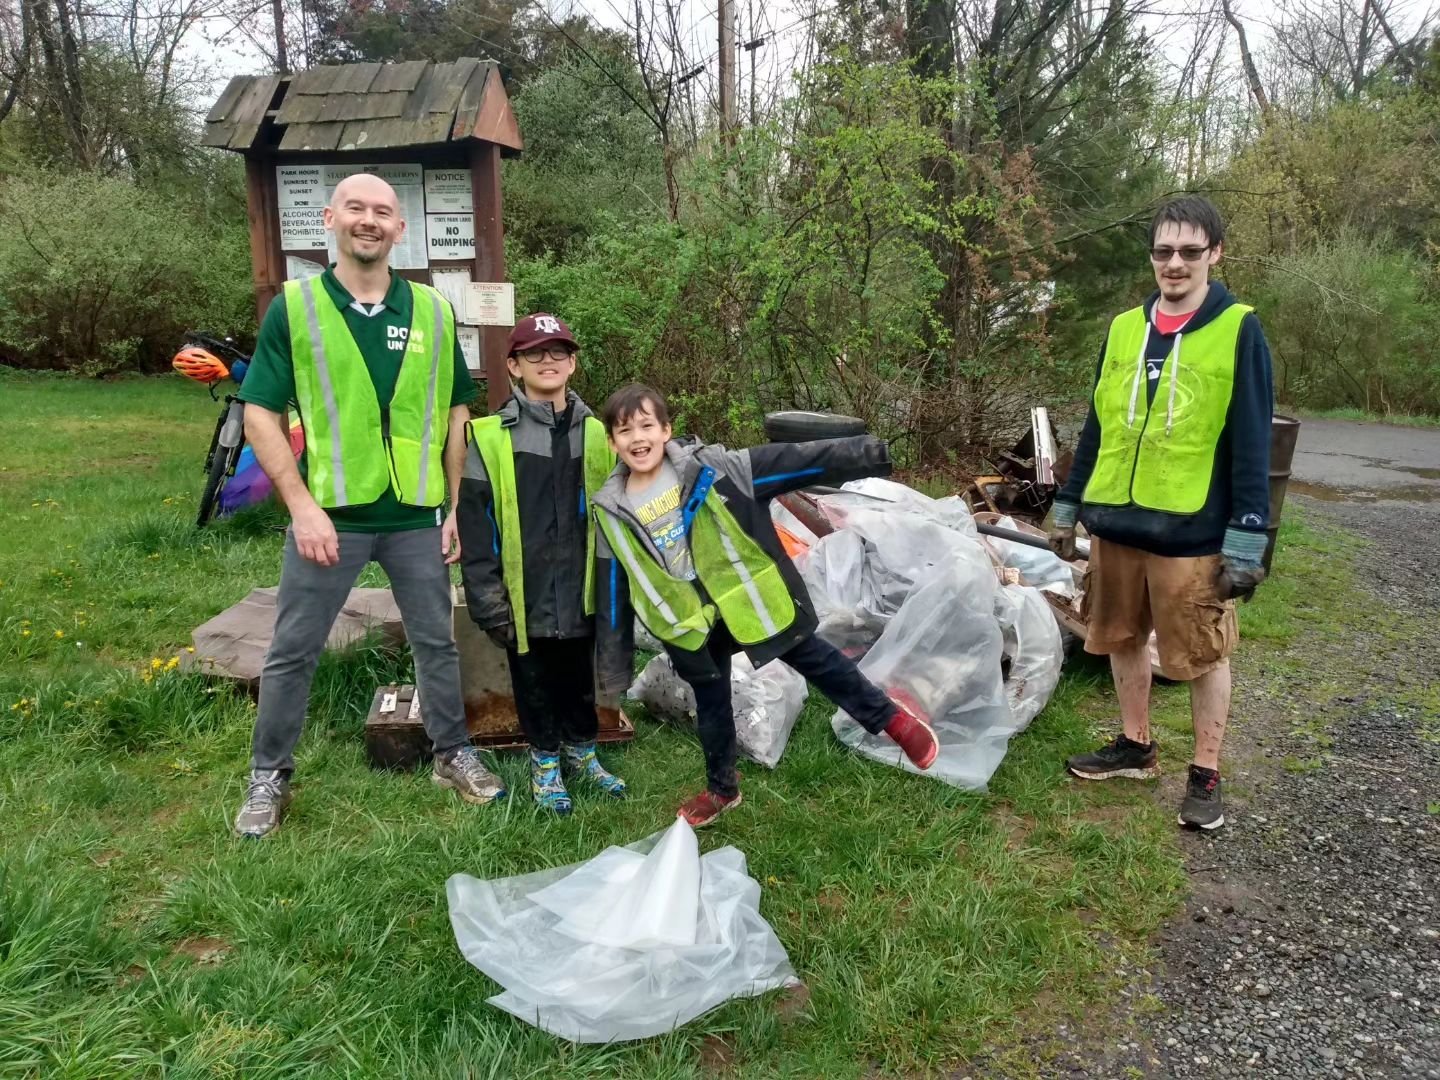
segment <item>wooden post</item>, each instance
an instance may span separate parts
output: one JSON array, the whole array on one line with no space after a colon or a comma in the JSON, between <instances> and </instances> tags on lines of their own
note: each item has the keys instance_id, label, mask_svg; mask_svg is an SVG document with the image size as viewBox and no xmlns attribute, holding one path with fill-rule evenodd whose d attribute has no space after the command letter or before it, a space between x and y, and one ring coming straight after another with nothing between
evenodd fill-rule
<instances>
[{"instance_id":1,"label":"wooden post","mask_svg":"<svg viewBox=\"0 0 1440 1080\"><path fill-rule=\"evenodd\" d=\"M280 248L277 182L273 160L246 155L245 162L247 211L252 259L252 277L255 289L258 328L271 301L281 290L286 277L284 258Z\"/></svg>"},{"instance_id":2,"label":"wooden post","mask_svg":"<svg viewBox=\"0 0 1440 1080\"><path fill-rule=\"evenodd\" d=\"M472 147L470 165L471 170L476 257L473 281L481 282L502 282L507 279L503 241L500 145L488 142L478 142ZM507 400L511 392L504 351L510 328L489 326L480 328L481 348L487 380L487 402L492 413Z\"/></svg>"}]
</instances>

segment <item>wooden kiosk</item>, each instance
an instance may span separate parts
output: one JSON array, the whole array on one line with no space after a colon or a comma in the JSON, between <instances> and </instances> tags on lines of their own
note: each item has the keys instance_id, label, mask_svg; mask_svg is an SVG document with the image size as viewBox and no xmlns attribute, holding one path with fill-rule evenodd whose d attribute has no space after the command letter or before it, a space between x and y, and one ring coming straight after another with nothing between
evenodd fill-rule
<instances>
[{"instance_id":1,"label":"wooden kiosk","mask_svg":"<svg viewBox=\"0 0 1440 1080\"><path fill-rule=\"evenodd\" d=\"M358 171L373 171L395 186L407 224L406 236L392 251L391 266L410 279L437 286L451 301L472 375L485 381L491 410L510 396L503 346L513 320L513 294L505 283L500 158L519 155L524 145L496 63L464 57L450 64L423 60L392 64L368 63L321 66L290 76L260 75L233 77L205 120L202 145L238 152L245 158L248 214L258 321L287 279L319 273L330 260L322 211L339 180Z\"/></svg>"},{"instance_id":2,"label":"wooden kiosk","mask_svg":"<svg viewBox=\"0 0 1440 1080\"><path fill-rule=\"evenodd\" d=\"M497 409L511 394L504 347L514 320L513 289L505 282L500 161L518 155L524 146L496 63L464 57L449 64L423 60L395 64L363 63L317 67L294 75L241 76L232 79L206 118L202 145L238 152L244 157L257 323L286 280L318 274L333 260L322 212L340 179L359 171L375 172L395 188L408 229L391 254L391 267L409 279L436 286L451 302L471 375L485 382L489 409ZM461 656L462 688L471 735L479 746L523 747L504 653L475 628L456 589L454 629ZM413 687L380 687L366 725L366 745L375 764L401 767L426 757L429 746ZM600 740L617 742L634 736L628 718L612 707L600 710Z\"/></svg>"}]
</instances>

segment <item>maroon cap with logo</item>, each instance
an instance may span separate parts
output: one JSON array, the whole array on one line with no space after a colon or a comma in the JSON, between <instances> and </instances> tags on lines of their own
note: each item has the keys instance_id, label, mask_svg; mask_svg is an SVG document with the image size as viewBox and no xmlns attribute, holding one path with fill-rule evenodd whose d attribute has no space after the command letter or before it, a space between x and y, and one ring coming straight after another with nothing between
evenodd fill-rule
<instances>
[{"instance_id":1,"label":"maroon cap with logo","mask_svg":"<svg viewBox=\"0 0 1440 1080\"><path fill-rule=\"evenodd\" d=\"M569 344L573 349L578 349L578 343L569 328L562 320L548 313L535 313L520 319L510 333L507 346L507 355L513 355L518 352L537 348L548 343L559 341Z\"/></svg>"}]
</instances>

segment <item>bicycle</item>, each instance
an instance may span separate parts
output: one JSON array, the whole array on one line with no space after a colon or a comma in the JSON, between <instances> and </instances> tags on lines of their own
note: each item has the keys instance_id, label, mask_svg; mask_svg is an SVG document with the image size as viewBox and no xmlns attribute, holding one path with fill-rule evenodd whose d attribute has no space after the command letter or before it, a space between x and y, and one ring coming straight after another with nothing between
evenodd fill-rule
<instances>
[{"instance_id":1,"label":"bicycle","mask_svg":"<svg viewBox=\"0 0 1440 1080\"><path fill-rule=\"evenodd\" d=\"M245 443L243 415L244 405L234 394L226 394L205 459L204 470L206 476L196 523L197 528L204 527L211 518L225 483L233 475ZM182 374L206 386L213 401L221 401L215 389L225 378L231 379L239 386L252 358L239 349L232 338L219 339L193 331L184 336L185 344L172 360L172 367Z\"/></svg>"}]
</instances>

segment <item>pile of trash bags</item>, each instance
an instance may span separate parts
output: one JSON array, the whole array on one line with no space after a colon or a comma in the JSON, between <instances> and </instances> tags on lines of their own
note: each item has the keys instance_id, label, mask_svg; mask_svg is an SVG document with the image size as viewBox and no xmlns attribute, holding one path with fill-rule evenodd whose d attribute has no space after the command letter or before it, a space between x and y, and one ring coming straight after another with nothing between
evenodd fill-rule
<instances>
[{"instance_id":1,"label":"pile of trash bags","mask_svg":"<svg viewBox=\"0 0 1440 1080\"><path fill-rule=\"evenodd\" d=\"M793 557L819 616L819 635L856 661L870 680L936 727L941 755L925 774L966 789L983 790L1003 758L1010 742L1044 707L1058 683L1063 656L1061 632L1039 587L1072 596L1075 582L1069 566L1050 553L1013 543L982 541L969 507L957 495L936 500L892 480L864 479L812 500L833 531L818 536L780 501L771 502L775 522L804 548ZM778 762L808 693L803 679L778 661L756 671L742 655L735 658L732 686L740 752L772 769ZM658 717L694 721L694 697L661 652L641 672L630 694ZM915 772L891 740L869 734L842 711L831 722L838 739L868 757ZM1009 578L1023 584L1002 584L996 563L1012 568Z\"/></svg>"},{"instance_id":2,"label":"pile of trash bags","mask_svg":"<svg viewBox=\"0 0 1440 1080\"><path fill-rule=\"evenodd\" d=\"M667 830L625 847L611 847L584 863L489 882L458 873L446 881L450 916L457 943L466 960L503 987L488 1003L557 1036L579 1043L600 1043L644 1038L669 1032L732 998L754 996L798 982L782 944L759 912L760 886L748 873L744 854L730 845L701 855L693 829L681 818Z\"/></svg>"}]
</instances>

